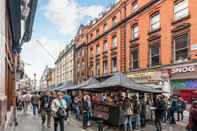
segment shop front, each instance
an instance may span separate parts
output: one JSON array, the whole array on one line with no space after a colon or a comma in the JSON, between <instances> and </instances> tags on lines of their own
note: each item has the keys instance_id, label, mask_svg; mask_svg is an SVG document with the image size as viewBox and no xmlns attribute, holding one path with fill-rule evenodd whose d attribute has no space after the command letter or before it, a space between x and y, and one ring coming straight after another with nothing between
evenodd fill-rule
<instances>
[{"instance_id":1,"label":"shop front","mask_svg":"<svg viewBox=\"0 0 197 131\"><path fill-rule=\"evenodd\" d=\"M192 99L197 98L197 63L194 63L190 64L186 64L182 65L174 66L169 69L170 77L171 88L174 95L177 95L183 98L185 101L190 102L191 102Z\"/></svg>"},{"instance_id":2,"label":"shop front","mask_svg":"<svg viewBox=\"0 0 197 131\"><path fill-rule=\"evenodd\" d=\"M128 73L127 76L130 79L134 80L136 83L151 87L156 88L165 92L167 93L165 94L170 94L170 90L169 77L168 72L169 71L160 69L156 69L154 70L148 70L133 72Z\"/></svg>"}]
</instances>

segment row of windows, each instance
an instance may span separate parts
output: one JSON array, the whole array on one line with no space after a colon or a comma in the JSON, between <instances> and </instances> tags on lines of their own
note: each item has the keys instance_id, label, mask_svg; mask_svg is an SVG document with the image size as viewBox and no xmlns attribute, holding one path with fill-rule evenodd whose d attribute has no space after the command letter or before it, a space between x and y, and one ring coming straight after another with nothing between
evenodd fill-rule
<instances>
[{"instance_id":1,"label":"row of windows","mask_svg":"<svg viewBox=\"0 0 197 131\"><path fill-rule=\"evenodd\" d=\"M176 3L175 2L174 9L174 18L175 20L179 20L183 18L184 18L189 15L189 7L188 0L182 0L180 1ZM150 20L150 30L151 32L154 31L158 30L160 27L160 13L158 12L154 13L156 14L151 15ZM138 38L139 36L139 28L138 24L136 24L132 26L132 40L134 40Z\"/></svg>"},{"instance_id":2,"label":"row of windows","mask_svg":"<svg viewBox=\"0 0 197 131\"><path fill-rule=\"evenodd\" d=\"M186 33L178 37L174 38L173 43L173 54L174 58L173 59L174 63L184 62L188 60L188 51L189 41L188 34ZM152 67L157 66L161 64L160 61L160 42L159 40L151 43L150 42L149 51L149 56L150 66ZM131 68L134 69L138 69L139 67L139 48L137 47L131 49Z\"/></svg>"},{"instance_id":3,"label":"row of windows","mask_svg":"<svg viewBox=\"0 0 197 131\"><path fill-rule=\"evenodd\" d=\"M117 72L117 57L112 57L111 62L111 66L112 72ZM109 72L109 68L108 61L106 60L104 61L103 62L103 72L104 74L108 74ZM96 62L95 68L96 70L95 74L99 76L100 74L101 69L100 66L100 62ZM90 74L93 75L93 72L92 74L90 69Z\"/></svg>"}]
</instances>

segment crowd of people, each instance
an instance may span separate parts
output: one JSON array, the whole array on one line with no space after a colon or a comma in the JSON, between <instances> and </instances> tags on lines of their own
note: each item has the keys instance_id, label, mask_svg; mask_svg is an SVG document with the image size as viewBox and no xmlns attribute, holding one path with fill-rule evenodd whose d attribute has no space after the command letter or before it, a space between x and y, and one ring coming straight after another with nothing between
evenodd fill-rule
<instances>
[{"instance_id":1,"label":"crowd of people","mask_svg":"<svg viewBox=\"0 0 197 131\"><path fill-rule=\"evenodd\" d=\"M26 97L22 97L17 99L17 109L22 110L26 113L28 109L28 105L31 104L32 106L32 111L34 116L41 114L42 122L43 126L46 122L48 128L51 128L51 122L53 117L54 125L54 131L58 131L58 124L60 128L60 131L64 131L64 125L68 120L70 112L72 112L78 121L82 121L82 124L84 129L88 128L91 124L91 119L93 116L93 102L100 102L108 104L116 104L120 105L121 109L122 119L122 123L120 128L124 131L140 130L140 128L144 128L149 120L154 120L155 128L156 126L156 131L162 131L162 124L160 123L176 124L176 121L182 121L184 118L184 112L186 109L186 104L180 97L174 96L168 98L164 96L160 95L151 100L146 99L142 96L138 97L134 96L129 97L128 95L124 96L120 95L118 96L114 96L110 94L103 94L98 96L89 94L81 95L69 95L66 93L58 92L52 91L54 92L42 92L41 94L35 93L31 95L26 95ZM194 101L191 106L189 120L187 127L188 131L197 131L197 101Z\"/></svg>"}]
</instances>

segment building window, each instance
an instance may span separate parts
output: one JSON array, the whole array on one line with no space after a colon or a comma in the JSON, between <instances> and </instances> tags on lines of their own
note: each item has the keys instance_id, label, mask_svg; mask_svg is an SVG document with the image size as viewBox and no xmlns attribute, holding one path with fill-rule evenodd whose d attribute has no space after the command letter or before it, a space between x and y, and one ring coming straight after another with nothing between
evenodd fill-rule
<instances>
[{"instance_id":1,"label":"building window","mask_svg":"<svg viewBox=\"0 0 197 131\"><path fill-rule=\"evenodd\" d=\"M178 20L185 17L189 15L189 7L188 0L182 0L175 2L174 9L174 16L175 20Z\"/></svg>"},{"instance_id":2,"label":"building window","mask_svg":"<svg viewBox=\"0 0 197 131\"><path fill-rule=\"evenodd\" d=\"M104 40L103 49L103 50L105 53L108 49L108 44L107 40Z\"/></svg>"},{"instance_id":3,"label":"building window","mask_svg":"<svg viewBox=\"0 0 197 131\"><path fill-rule=\"evenodd\" d=\"M150 24L150 27L151 31L154 31L159 29L160 27L160 13L157 13L151 16Z\"/></svg>"},{"instance_id":4,"label":"building window","mask_svg":"<svg viewBox=\"0 0 197 131\"><path fill-rule=\"evenodd\" d=\"M117 37L115 36L113 36L112 41L112 48L116 48L117 46Z\"/></svg>"},{"instance_id":5,"label":"building window","mask_svg":"<svg viewBox=\"0 0 197 131\"><path fill-rule=\"evenodd\" d=\"M138 48L137 46L135 49L134 47L131 51L131 63L132 69L138 69L139 67L138 54L139 56L138 51L139 53Z\"/></svg>"},{"instance_id":6,"label":"building window","mask_svg":"<svg viewBox=\"0 0 197 131\"><path fill-rule=\"evenodd\" d=\"M139 27L136 23L132 28L132 40L134 40L138 38L139 36Z\"/></svg>"},{"instance_id":7,"label":"building window","mask_svg":"<svg viewBox=\"0 0 197 131\"><path fill-rule=\"evenodd\" d=\"M99 35L99 29L97 29L96 32L96 37L100 36Z\"/></svg>"},{"instance_id":8,"label":"building window","mask_svg":"<svg viewBox=\"0 0 197 131\"><path fill-rule=\"evenodd\" d=\"M139 5L137 0L133 3L132 4L132 8L133 6L132 11L135 12L139 9Z\"/></svg>"},{"instance_id":9,"label":"building window","mask_svg":"<svg viewBox=\"0 0 197 131\"><path fill-rule=\"evenodd\" d=\"M184 34L184 35L178 37L174 39L174 61L177 62L183 62L187 61L188 57L188 44L189 46L188 34Z\"/></svg>"},{"instance_id":10,"label":"building window","mask_svg":"<svg viewBox=\"0 0 197 131\"><path fill-rule=\"evenodd\" d=\"M154 42L156 43L152 43L150 46L150 65L151 67L155 66L160 65L160 43L158 42Z\"/></svg>"},{"instance_id":11,"label":"building window","mask_svg":"<svg viewBox=\"0 0 197 131\"><path fill-rule=\"evenodd\" d=\"M112 72L116 72L117 70L117 58L116 57L112 57Z\"/></svg>"},{"instance_id":12,"label":"building window","mask_svg":"<svg viewBox=\"0 0 197 131\"><path fill-rule=\"evenodd\" d=\"M98 44L96 47L96 55L99 55L100 51L100 46Z\"/></svg>"},{"instance_id":13,"label":"building window","mask_svg":"<svg viewBox=\"0 0 197 131\"><path fill-rule=\"evenodd\" d=\"M103 73L106 74L108 73L108 63L109 62L105 61L103 63Z\"/></svg>"},{"instance_id":14,"label":"building window","mask_svg":"<svg viewBox=\"0 0 197 131\"><path fill-rule=\"evenodd\" d=\"M112 26L115 26L117 22L117 20L116 16L112 18Z\"/></svg>"},{"instance_id":15,"label":"building window","mask_svg":"<svg viewBox=\"0 0 197 131\"><path fill-rule=\"evenodd\" d=\"M100 74L100 63L97 63L96 66L96 75L99 76Z\"/></svg>"},{"instance_id":16,"label":"building window","mask_svg":"<svg viewBox=\"0 0 197 131\"><path fill-rule=\"evenodd\" d=\"M107 31L107 27L108 29L107 24L108 23L105 23L103 27L104 32Z\"/></svg>"}]
</instances>

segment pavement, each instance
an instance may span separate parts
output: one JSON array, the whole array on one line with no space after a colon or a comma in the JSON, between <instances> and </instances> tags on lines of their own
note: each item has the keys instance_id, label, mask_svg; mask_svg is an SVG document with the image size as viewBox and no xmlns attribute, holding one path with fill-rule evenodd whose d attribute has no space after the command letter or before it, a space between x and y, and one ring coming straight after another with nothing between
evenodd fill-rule
<instances>
[{"instance_id":1,"label":"pavement","mask_svg":"<svg viewBox=\"0 0 197 131\"><path fill-rule=\"evenodd\" d=\"M42 126L41 121L41 119L39 115L35 116L34 117L30 111L29 112L25 114L22 112L18 112L17 115L18 122L18 126L15 127L14 131L53 131L53 127L51 128L47 128L46 125ZM68 123L66 123L65 127L65 131L97 131L96 124L95 125L93 121L92 123L92 126L86 130L82 129L82 123L76 120L71 116ZM185 127L188 120L187 111L185 114L186 116L184 120L180 122L176 122L178 123L176 125L166 124L162 124L162 131L186 131ZM155 129L154 125L150 123L151 124L146 124L148 125L144 128L139 130L142 131L155 131ZM104 131L120 131L120 129L107 126L105 126L104 129Z\"/></svg>"}]
</instances>

